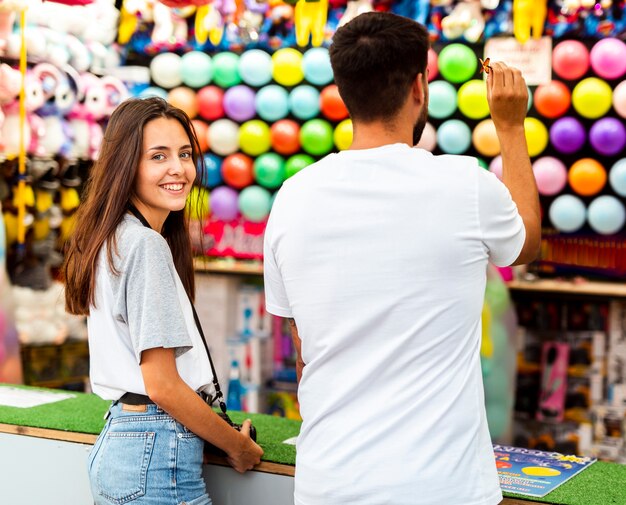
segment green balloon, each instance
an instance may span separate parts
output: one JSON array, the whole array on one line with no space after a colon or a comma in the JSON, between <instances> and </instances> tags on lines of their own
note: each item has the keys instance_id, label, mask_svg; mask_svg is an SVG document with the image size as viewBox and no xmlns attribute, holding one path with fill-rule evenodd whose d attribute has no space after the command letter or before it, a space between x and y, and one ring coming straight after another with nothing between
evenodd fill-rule
<instances>
[{"instance_id":1,"label":"green balloon","mask_svg":"<svg viewBox=\"0 0 626 505\"><path fill-rule=\"evenodd\" d=\"M230 52L224 52L218 53L213 57L213 80L215 84L224 88L235 86L241 82L241 78L239 74L239 56Z\"/></svg>"},{"instance_id":2,"label":"green balloon","mask_svg":"<svg viewBox=\"0 0 626 505\"><path fill-rule=\"evenodd\" d=\"M438 119L446 118L452 115L455 111L457 107L457 91L450 83L442 80L438 80L428 84L429 94L428 112L429 116Z\"/></svg>"},{"instance_id":3,"label":"green balloon","mask_svg":"<svg viewBox=\"0 0 626 505\"><path fill-rule=\"evenodd\" d=\"M442 76L448 81L455 83L462 83L467 81L473 77L476 71L478 63L477 58L473 50L467 46L457 43L446 46L440 53L438 59L439 70Z\"/></svg>"},{"instance_id":4,"label":"green balloon","mask_svg":"<svg viewBox=\"0 0 626 505\"><path fill-rule=\"evenodd\" d=\"M286 179L294 175L307 166L315 162L314 158L306 154L297 154L290 157L285 164Z\"/></svg>"},{"instance_id":5,"label":"green balloon","mask_svg":"<svg viewBox=\"0 0 626 505\"><path fill-rule=\"evenodd\" d=\"M275 153L266 153L259 156L254 163L254 175L257 182L264 187L273 189L279 187L286 178L285 167L285 162L282 156Z\"/></svg>"},{"instance_id":6,"label":"green balloon","mask_svg":"<svg viewBox=\"0 0 626 505\"><path fill-rule=\"evenodd\" d=\"M206 85L211 81L213 74L213 67L211 59L209 55L200 51L192 51L182 56L181 61L181 77L184 84L193 88L200 88Z\"/></svg>"},{"instance_id":7,"label":"green balloon","mask_svg":"<svg viewBox=\"0 0 626 505\"><path fill-rule=\"evenodd\" d=\"M333 133L333 129L328 121L320 119L312 119L303 124L300 131L300 142L304 150L309 154L319 156L329 153L334 148Z\"/></svg>"},{"instance_id":8,"label":"green balloon","mask_svg":"<svg viewBox=\"0 0 626 505\"><path fill-rule=\"evenodd\" d=\"M271 195L267 190L258 186L248 186L247 188L243 189L239 195L238 201L239 209L244 217L250 221L255 222L261 222L268 216L271 206Z\"/></svg>"},{"instance_id":9,"label":"green balloon","mask_svg":"<svg viewBox=\"0 0 626 505\"><path fill-rule=\"evenodd\" d=\"M480 167L486 170L490 169L487 163L483 158L479 157L477 157L477 160Z\"/></svg>"}]
</instances>

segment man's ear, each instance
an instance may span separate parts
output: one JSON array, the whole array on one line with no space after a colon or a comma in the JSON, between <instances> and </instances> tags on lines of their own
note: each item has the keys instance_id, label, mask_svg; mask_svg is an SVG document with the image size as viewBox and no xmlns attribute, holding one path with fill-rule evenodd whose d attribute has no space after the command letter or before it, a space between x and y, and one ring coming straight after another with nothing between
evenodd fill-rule
<instances>
[{"instance_id":1,"label":"man's ear","mask_svg":"<svg viewBox=\"0 0 626 505\"><path fill-rule=\"evenodd\" d=\"M420 106L424 104L426 99L426 91L425 87L426 85L426 81L425 74L420 72L417 75L413 83L412 90L412 94L414 99L419 102Z\"/></svg>"}]
</instances>

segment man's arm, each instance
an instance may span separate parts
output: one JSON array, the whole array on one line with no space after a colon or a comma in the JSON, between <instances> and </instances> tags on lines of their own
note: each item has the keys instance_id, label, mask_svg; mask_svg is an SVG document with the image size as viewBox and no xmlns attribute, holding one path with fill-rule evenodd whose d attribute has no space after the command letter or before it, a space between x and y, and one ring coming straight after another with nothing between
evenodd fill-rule
<instances>
[{"instance_id":1,"label":"man's arm","mask_svg":"<svg viewBox=\"0 0 626 505\"><path fill-rule=\"evenodd\" d=\"M299 385L305 363L302 361L301 341L298 332L297 326L295 320L292 318L287 318L290 326L292 338L297 355L296 362L296 367L297 381Z\"/></svg>"}]
</instances>

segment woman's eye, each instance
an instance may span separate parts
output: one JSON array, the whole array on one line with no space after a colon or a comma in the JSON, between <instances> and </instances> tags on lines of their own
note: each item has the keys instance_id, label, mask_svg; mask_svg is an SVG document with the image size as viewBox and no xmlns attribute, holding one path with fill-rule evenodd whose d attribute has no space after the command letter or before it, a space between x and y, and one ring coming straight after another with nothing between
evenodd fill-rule
<instances>
[{"instance_id":1,"label":"woman's eye","mask_svg":"<svg viewBox=\"0 0 626 505\"><path fill-rule=\"evenodd\" d=\"M159 161L163 160L166 157L162 154L155 154L152 158L152 160Z\"/></svg>"},{"instance_id":2,"label":"woman's eye","mask_svg":"<svg viewBox=\"0 0 626 505\"><path fill-rule=\"evenodd\" d=\"M180 154L181 158L186 159L190 159L192 156L193 155L189 152L184 152Z\"/></svg>"}]
</instances>

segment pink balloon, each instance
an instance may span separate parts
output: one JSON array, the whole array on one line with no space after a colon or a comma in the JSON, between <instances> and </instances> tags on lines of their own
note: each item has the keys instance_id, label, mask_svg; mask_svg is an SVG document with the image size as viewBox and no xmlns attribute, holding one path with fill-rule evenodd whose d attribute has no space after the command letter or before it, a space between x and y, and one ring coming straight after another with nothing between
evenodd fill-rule
<instances>
[{"instance_id":1,"label":"pink balloon","mask_svg":"<svg viewBox=\"0 0 626 505\"><path fill-rule=\"evenodd\" d=\"M613 95L613 106L615 110L621 117L626 118L626 80L618 84L614 90Z\"/></svg>"},{"instance_id":2,"label":"pink balloon","mask_svg":"<svg viewBox=\"0 0 626 505\"><path fill-rule=\"evenodd\" d=\"M419 142L416 147L432 152L436 146L436 131L430 123L426 123L425 127L423 131L422 136Z\"/></svg>"},{"instance_id":3,"label":"pink balloon","mask_svg":"<svg viewBox=\"0 0 626 505\"><path fill-rule=\"evenodd\" d=\"M547 156L537 159L532 166L537 185L538 191L541 195L555 195L562 191L567 182L567 168L561 161L554 157Z\"/></svg>"},{"instance_id":4,"label":"pink balloon","mask_svg":"<svg viewBox=\"0 0 626 505\"><path fill-rule=\"evenodd\" d=\"M581 42L574 40L568 40L558 43L553 50L552 61L553 71L563 79L573 80L578 79L586 73L589 67L589 53L585 45Z\"/></svg>"},{"instance_id":5,"label":"pink balloon","mask_svg":"<svg viewBox=\"0 0 626 505\"><path fill-rule=\"evenodd\" d=\"M489 167L489 171L493 172L498 178L498 179L502 180L503 170L502 163L502 159L501 155L498 155L490 162Z\"/></svg>"},{"instance_id":6,"label":"pink balloon","mask_svg":"<svg viewBox=\"0 0 626 505\"><path fill-rule=\"evenodd\" d=\"M427 64L428 76L428 82L432 81L438 74L438 57L436 52L431 48L428 51L428 60Z\"/></svg>"},{"instance_id":7,"label":"pink balloon","mask_svg":"<svg viewBox=\"0 0 626 505\"><path fill-rule=\"evenodd\" d=\"M590 60L592 68L597 75L605 79L615 79L623 76L626 72L626 44L617 38L605 38L597 42L592 49L590 55Z\"/></svg>"}]
</instances>

